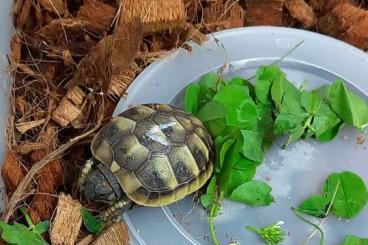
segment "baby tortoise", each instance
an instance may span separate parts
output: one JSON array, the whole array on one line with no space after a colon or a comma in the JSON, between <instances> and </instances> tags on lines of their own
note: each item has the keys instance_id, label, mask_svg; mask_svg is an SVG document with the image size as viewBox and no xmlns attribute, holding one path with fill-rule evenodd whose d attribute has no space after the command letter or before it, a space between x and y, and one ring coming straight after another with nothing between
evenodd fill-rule
<instances>
[{"instance_id":1,"label":"baby tortoise","mask_svg":"<svg viewBox=\"0 0 368 245\"><path fill-rule=\"evenodd\" d=\"M213 143L209 133L198 118L179 109L166 104L141 104L128 109L113 119L102 128L93 139L91 145L92 158L87 161L78 182L79 187L83 191L87 199L98 202L103 202L110 205L102 215L103 219L107 220L117 217L134 203L144 206L155 207L171 204L200 189L213 174Z\"/></svg>"}]
</instances>

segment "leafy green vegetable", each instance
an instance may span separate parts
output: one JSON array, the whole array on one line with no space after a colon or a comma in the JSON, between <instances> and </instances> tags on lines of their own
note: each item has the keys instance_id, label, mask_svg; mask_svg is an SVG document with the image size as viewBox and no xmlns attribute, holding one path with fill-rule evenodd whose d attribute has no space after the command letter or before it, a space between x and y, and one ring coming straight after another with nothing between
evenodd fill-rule
<instances>
[{"instance_id":1,"label":"leafy green vegetable","mask_svg":"<svg viewBox=\"0 0 368 245\"><path fill-rule=\"evenodd\" d=\"M198 117L203 123L206 122L213 120L224 118L225 118L226 114L226 110L224 106L220 103L215 101L210 101L204 105L199 111L198 113Z\"/></svg>"},{"instance_id":2,"label":"leafy green vegetable","mask_svg":"<svg viewBox=\"0 0 368 245\"><path fill-rule=\"evenodd\" d=\"M264 182L260 181L253 180L245 183L239 186L233 191L229 197L229 199L235 201L247 204L253 206L263 206L271 204L274 200L273 196L271 194L272 189L269 185Z\"/></svg>"},{"instance_id":3,"label":"leafy green vegetable","mask_svg":"<svg viewBox=\"0 0 368 245\"><path fill-rule=\"evenodd\" d=\"M256 171L256 166L254 165L252 166L248 166L247 168L243 169L237 169L235 168L231 171L230 176L228 182L226 193L232 193L234 190L235 189L242 184L252 180L255 175Z\"/></svg>"},{"instance_id":4,"label":"leafy green vegetable","mask_svg":"<svg viewBox=\"0 0 368 245\"><path fill-rule=\"evenodd\" d=\"M332 198L333 192L339 180L341 186L339 187L334 201L332 207L332 212L337 216L344 218L352 218L358 215L367 203L368 199L368 191L366 186L363 180L359 176L352 172L346 171L339 173L334 173L329 176L326 181L323 190L325 194L326 192L327 198Z\"/></svg>"},{"instance_id":5,"label":"leafy green vegetable","mask_svg":"<svg viewBox=\"0 0 368 245\"><path fill-rule=\"evenodd\" d=\"M35 245L44 245L48 243L43 239L41 235L49 229L49 221L44 221L34 225L31 220L29 216L26 212L22 207L21 210L25 217L27 223L29 227L19 223L14 223L12 226L0 220L0 227L2 231L1 237L5 241L10 244L26 245L30 244Z\"/></svg>"},{"instance_id":6,"label":"leafy green vegetable","mask_svg":"<svg viewBox=\"0 0 368 245\"><path fill-rule=\"evenodd\" d=\"M262 139L258 133L254 131L246 130L241 130L241 135L242 133L244 144L243 142L242 152L245 157L251 160L258 162L262 162L263 160L264 154L262 146Z\"/></svg>"},{"instance_id":7,"label":"leafy green vegetable","mask_svg":"<svg viewBox=\"0 0 368 245\"><path fill-rule=\"evenodd\" d=\"M297 88L277 65L259 66L254 78L254 85L241 77L233 77L229 81L214 73L210 73L201 77L198 83L189 85L186 90L184 102L186 111L190 112L198 117L209 131L214 140L215 150L215 165L214 174L208 186L205 194L201 196L201 205L210 210L210 230L215 244L219 244L214 232L213 219L218 213L221 207L220 202L225 198L255 206L268 205L274 201L271 193L271 187L260 181L253 180L257 166L263 162L265 152L272 144L275 137L279 135L287 135L288 139L284 147L298 140L312 137L319 141L329 141L335 138L345 124L350 124L360 129L368 127L368 106L363 100L347 89L341 80L336 81L331 85L325 85L310 91L305 90L306 83ZM336 200L331 198L331 192L326 192L309 198L299 205L295 212L323 217L330 211L341 217L356 215L366 203L366 193L360 196L357 202L351 202L358 195L346 189L342 189L345 185L350 188L350 180L345 183L345 177L339 175L338 185L333 178L329 180L330 191L336 189ZM362 193L362 187L356 190ZM348 199L342 199L345 194Z\"/></svg>"},{"instance_id":8,"label":"leafy green vegetable","mask_svg":"<svg viewBox=\"0 0 368 245\"><path fill-rule=\"evenodd\" d=\"M92 215L87 209L83 208L81 208L81 212L83 223L86 228L89 232L93 234L97 234L101 232L103 228L104 224L103 221L93 216Z\"/></svg>"},{"instance_id":9,"label":"leafy green vegetable","mask_svg":"<svg viewBox=\"0 0 368 245\"><path fill-rule=\"evenodd\" d=\"M368 239L359 238L359 237L351 235L346 235L346 236L342 245L368 245Z\"/></svg>"},{"instance_id":10,"label":"leafy green vegetable","mask_svg":"<svg viewBox=\"0 0 368 245\"><path fill-rule=\"evenodd\" d=\"M256 130L258 123L258 115L257 108L255 104L252 100L249 99L240 104L239 107L231 110L228 110L228 112L226 116L226 121L228 126L235 126L241 128L252 130Z\"/></svg>"},{"instance_id":11,"label":"leafy green vegetable","mask_svg":"<svg viewBox=\"0 0 368 245\"><path fill-rule=\"evenodd\" d=\"M199 99L199 92L200 88L198 84L192 83L194 84L190 84L186 89L186 95L184 103L185 107L185 110L191 113L196 113L198 109Z\"/></svg>"},{"instance_id":12,"label":"leafy green vegetable","mask_svg":"<svg viewBox=\"0 0 368 245\"><path fill-rule=\"evenodd\" d=\"M285 237L285 231L281 229L281 225L285 224L281 221L280 221L276 223L262 228L258 228L253 226L246 226L246 230L247 229L256 233L261 236L262 239L269 245L276 245L284 241Z\"/></svg>"},{"instance_id":13,"label":"leafy green vegetable","mask_svg":"<svg viewBox=\"0 0 368 245\"><path fill-rule=\"evenodd\" d=\"M312 215L321 218L326 217L327 213L327 209L330 204L332 208L331 212L337 216L343 218L352 218L358 215L366 205L368 200L368 190L363 180L355 173L348 171L344 171L339 173L333 173L329 175L324 184L322 195L316 195L312 196L299 205L297 211Z\"/></svg>"},{"instance_id":14,"label":"leafy green vegetable","mask_svg":"<svg viewBox=\"0 0 368 245\"><path fill-rule=\"evenodd\" d=\"M318 195L313 195L304 201L300 204L297 210L304 213L312 215L316 217L322 218L326 217L327 208L331 201L330 199L324 196Z\"/></svg>"},{"instance_id":15,"label":"leafy green vegetable","mask_svg":"<svg viewBox=\"0 0 368 245\"><path fill-rule=\"evenodd\" d=\"M220 83L221 85L221 79L214 73L208 73L201 77L200 81L198 83L199 87L200 85L199 96L199 100L200 106L207 102L208 101L212 100L213 97L217 91L219 86Z\"/></svg>"},{"instance_id":16,"label":"leafy green vegetable","mask_svg":"<svg viewBox=\"0 0 368 245\"><path fill-rule=\"evenodd\" d=\"M342 80L336 80L330 89L329 97L331 105L333 109L345 122L354 126L360 129L362 129L368 126L368 106L366 102L361 98L352 92L348 90Z\"/></svg>"},{"instance_id":17,"label":"leafy green vegetable","mask_svg":"<svg viewBox=\"0 0 368 245\"><path fill-rule=\"evenodd\" d=\"M250 99L249 92L249 88L245 86L235 85L228 85L222 89L214 96L213 100L221 103L225 106L227 110L232 110L240 106L245 100Z\"/></svg>"},{"instance_id":18,"label":"leafy green vegetable","mask_svg":"<svg viewBox=\"0 0 368 245\"><path fill-rule=\"evenodd\" d=\"M200 199L201 203L204 208L207 208L214 202L216 193L217 179L215 174L211 179L209 184L207 187L206 193L202 195Z\"/></svg>"}]
</instances>

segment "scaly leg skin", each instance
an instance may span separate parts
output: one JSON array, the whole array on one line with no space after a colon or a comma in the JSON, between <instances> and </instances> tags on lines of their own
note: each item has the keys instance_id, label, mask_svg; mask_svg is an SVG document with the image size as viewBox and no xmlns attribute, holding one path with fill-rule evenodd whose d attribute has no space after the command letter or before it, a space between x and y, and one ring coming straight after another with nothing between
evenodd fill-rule
<instances>
[{"instance_id":1,"label":"scaly leg skin","mask_svg":"<svg viewBox=\"0 0 368 245\"><path fill-rule=\"evenodd\" d=\"M78 188L81 192L83 190L85 181L88 174L91 170L94 163L93 159L92 158L88 160L87 160L83 168L80 176L78 180Z\"/></svg>"},{"instance_id":2,"label":"scaly leg skin","mask_svg":"<svg viewBox=\"0 0 368 245\"><path fill-rule=\"evenodd\" d=\"M101 216L102 216L102 220L109 222L110 221L115 220L119 220L124 212L128 210L132 207L133 203L132 201L125 196L125 197L119 200L119 201L112 205L103 212Z\"/></svg>"}]
</instances>

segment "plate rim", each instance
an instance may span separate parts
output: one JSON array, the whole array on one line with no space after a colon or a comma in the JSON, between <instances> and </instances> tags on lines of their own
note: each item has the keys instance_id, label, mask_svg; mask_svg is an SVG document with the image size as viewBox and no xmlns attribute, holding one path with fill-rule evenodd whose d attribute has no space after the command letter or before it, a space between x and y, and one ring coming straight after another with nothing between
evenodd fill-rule
<instances>
[{"instance_id":1,"label":"plate rim","mask_svg":"<svg viewBox=\"0 0 368 245\"><path fill-rule=\"evenodd\" d=\"M241 35L250 34L254 35L261 34L270 34L299 37L303 36L307 39L306 42L326 42L331 44L338 50L344 50L344 56L357 56L354 58L362 58L364 62L368 64L368 60L365 60L368 56L364 51L354 46L330 36L323 34L310 31L287 27L261 26L253 26L249 27L244 27L229 29L205 35L210 39L200 46L191 40L187 43L192 46L195 53L197 49L205 48L214 37L220 40L225 39L230 35ZM128 95L120 100L114 112L115 115L131 105L129 103L130 94L135 94L146 80L150 78L167 64L166 62L174 59L178 56L182 55L181 58L184 56L189 56L181 49L177 49L162 59L154 61L137 76L127 90ZM129 219L126 220L131 224L128 224L129 230L134 237L135 243L131 244L145 244L143 239L135 230L131 231L133 225ZM364 92L368 92L368 85L362 88L361 83L364 81L357 81L352 84ZM183 229L180 229L179 231L184 237L188 236L193 237ZM168 207L162 207L163 212L167 216L164 209ZM208 67L208 70L214 69L214 67ZM199 244L198 242L194 243L191 240L191 244ZM229 59L229 63L234 62ZM174 228L178 228L176 224ZM184 57L185 60L188 57Z\"/></svg>"}]
</instances>

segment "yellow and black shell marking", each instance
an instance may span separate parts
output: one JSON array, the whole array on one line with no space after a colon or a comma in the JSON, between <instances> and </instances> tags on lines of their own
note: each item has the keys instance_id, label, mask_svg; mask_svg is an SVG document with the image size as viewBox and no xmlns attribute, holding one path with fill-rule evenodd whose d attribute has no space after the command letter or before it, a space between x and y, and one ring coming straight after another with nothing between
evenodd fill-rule
<instances>
[{"instance_id":1,"label":"yellow and black shell marking","mask_svg":"<svg viewBox=\"0 0 368 245\"><path fill-rule=\"evenodd\" d=\"M131 200L140 205L155 207L173 203L196 191L204 185L211 176L213 171L213 163L212 140L210 135L199 119L179 109L166 104L143 104L128 109L110 121L94 138L91 145L91 149L95 158L107 166L117 178L124 192Z\"/></svg>"}]
</instances>

